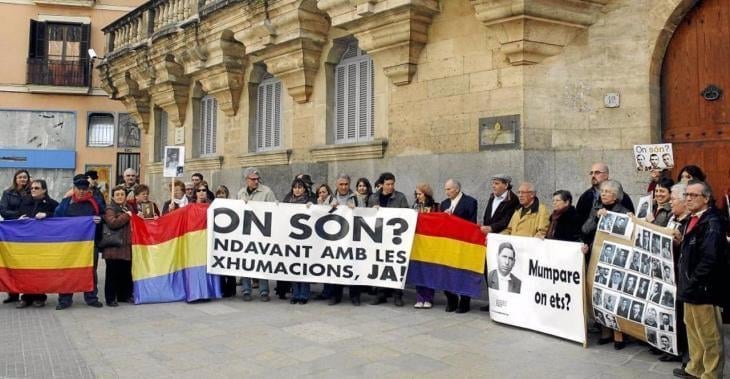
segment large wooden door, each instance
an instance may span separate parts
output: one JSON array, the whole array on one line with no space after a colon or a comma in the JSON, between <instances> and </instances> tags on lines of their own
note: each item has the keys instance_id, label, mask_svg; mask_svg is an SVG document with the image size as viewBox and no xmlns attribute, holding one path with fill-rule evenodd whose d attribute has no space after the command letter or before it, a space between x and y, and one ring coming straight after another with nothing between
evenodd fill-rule
<instances>
[{"instance_id":1,"label":"large wooden door","mask_svg":"<svg viewBox=\"0 0 730 379\"><path fill-rule=\"evenodd\" d=\"M708 176L708 180L717 197L730 188L730 0L705 0L699 2L683 20L675 32L666 52L662 73L663 123L662 140L673 144L675 160L674 179L683 165L692 164L700 166Z\"/></svg>"}]
</instances>

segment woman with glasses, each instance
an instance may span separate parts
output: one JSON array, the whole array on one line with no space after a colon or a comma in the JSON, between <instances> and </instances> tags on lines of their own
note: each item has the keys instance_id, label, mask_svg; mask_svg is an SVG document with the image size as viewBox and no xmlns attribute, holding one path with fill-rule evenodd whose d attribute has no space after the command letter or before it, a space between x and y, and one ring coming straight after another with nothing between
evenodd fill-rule
<instances>
[{"instance_id":1,"label":"woman with glasses","mask_svg":"<svg viewBox=\"0 0 730 379\"><path fill-rule=\"evenodd\" d=\"M29 185L30 176L27 170L22 169L15 172L11 185L4 191L0 200L0 216L5 220L12 220L17 219L22 215L20 208L25 198L27 198L30 194ZM9 296L2 302L5 304L15 302L19 300L19 294L9 293Z\"/></svg>"},{"instance_id":2,"label":"woman with glasses","mask_svg":"<svg viewBox=\"0 0 730 379\"><path fill-rule=\"evenodd\" d=\"M432 188L427 183L418 183L414 192L415 201L412 207L415 210L420 213L424 213L437 212L439 209L439 204L434 201ZM414 304L414 308L419 309L430 309L433 305L435 291L434 289L422 286L416 286L416 303Z\"/></svg>"},{"instance_id":3,"label":"woman with glasses","mask_svg":"<svg viewBox=\"0 0 730 379\"><path fill-rule=\"evenodd\" d=\"M115 186L112 191L112 201L106 209L103 218L105 223L110 229L118 231L122 236L122 245L117 247L107 247L102 250L102 256L106 261L105 298L107 306L117 307L119 301L133 303L132 292L133 286L131 268L131 258L132 250L131 243L130 222L132 213L127 204L125 186Z\"/></svg>"},{"instance_id":4,"label":"woman with glasses","mask_svg":"<svg viewBox=\"0 0 730 379\"><path fill-rule=\"evenodd\" d=\"M173 184L173 196L172 200L167 200L163 205L163 209L162 214L164 215L170 212L188 205L189 201L188 197L185 194L185 184L179 180L175 180Z\"/></svg>"},{"instance_id":5,"label":"woman with glasses","mask_svg":"<svg viewBox=\"0 0 730 379\"><path fill-rule=\"evenodd\" d=\"M47 195L47 184L45 180L38 179L31 182L30 187L30 196L25 197L20 209L22 214L21 219L28 218L32 218L40 220L53 216L58 203ZM46 294L24 294L20 297L20 301L16 305L17 309L25 308L32 304L35 307L43 307L47 298Z\"/></svg>"},{"instance_id":6,"label":"woman with glasses","mask_svg":"<svg viewBox=\"0 0 730 379\"><path fill-rule=\"evenodd\" d=\"M211 201L209 194L210 192L207 181L202 181L197 185L195 193L195 203L210 203Z\"/></svg>"},{"instance_id":7,"label":"woman with glasses","mask_svg":"<svg viewBox=\"0 0 730 379\"><path fill-rule=\"evenodd\" d=\"M617 213L626 214L630 213L629 209L620 204L624 197L622 185L618 181L609 179L602 182L599 187L600 197L599 201L592 209L589 217L582 226L582 232L584 241L589 241L588 245L591 245L595 237L597 230L597 226L600 218L606 215L609 211ZM597 344L608 344L613 338L615 350L620 350L624 348L626 344L623 334L618 331L613 330L613 336L611 336L611 329L605 327L601 327L601 337Z\"/></svg>"}]
</instances>

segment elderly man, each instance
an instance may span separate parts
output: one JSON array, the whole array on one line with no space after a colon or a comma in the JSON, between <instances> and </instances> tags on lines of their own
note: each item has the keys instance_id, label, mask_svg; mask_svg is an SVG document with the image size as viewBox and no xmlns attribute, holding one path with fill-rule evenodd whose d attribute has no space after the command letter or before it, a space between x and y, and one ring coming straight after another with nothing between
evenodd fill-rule
<instances>
[{"instance_id":1,"label":"elderly man","mask_svg":"<svg viewBox=\"0 0 730 379\"><path fill-rule=\"evenodd\" d=\"M506 229L502 231L502 234L519 236L543 238L545 235L549 226L549 214L544 204L541 204L536 196L536 191L534 185L528 182L524 182L518 188L518 199L520 206L513 214L509 223Z\"/></svg>"},{"instance_id":2,"label":"elderly man","mask_svg":"<svg viewBox=\"0 0 730 379\"><path fill-rule=\"evenodd\" d=\"M134 190L137 185L137 171L131 168L127 168L123 174L123 178L124 182L123 185L129 199L129 195L133 198L134 194Z\"/></svg>"},{"instance_id":3,"label":"elderly man","mask_svg":"<svg viewBox=\"0 0 730 379\"><path fill-rule=\"evenodd\" d=\"M249 167L244 170L243 175L245 179L246 185L238 191L237 196L238 200L251 201L276 202L276 198L272 190L267 186L261 184L261 178L259 170L254 167ZM251 278L242 277L243 297L243 301L252 301L252 285ZM269 284L268 280L261 279L259 282L259 292L261 301L266 302L270 301L269 292Z\"/></svg>"},{"instance_id":4,"label":"elderly man","mask_svg":"<svg viewBox=\"0 0 730 379\"><path fill-rule=\"evenodd\" d=\"M444 185L444 190L447 198L440 205L441 211L463 219L472 223L476 223L477 213L477 200L461 191L461 184L457 181L453 179L448 179ZM468 296L461 296L445 290L447 301L446 312L467 313L470 309L470 302L471 298Z\"/></svg>"},{"instance_id":5,"label":"elderly man","mask_svg":"<svg viewBox=\"0 0 730 379\"><path fill-rule=\"evenodd\" d=\"M691 215L685 230L680 249L678 284L677 291L679 299L684 302L684 320L687 330L690 359L685 369L679 368L673 371L675 376L687 378L693 377L702 378L719 378L723 376L724 352L720 307L723 303L726 286L724 280L726 261L727 242L721 218L715 207L711 206L712 192L708 184L698 181L690 181L684 194L687 208Z\"/></svg>"},{"instance_id":6,"label":"elderly man","mask_svg":"<svg viewBox=\"0 0 730 379\"><path fill-rule=\"evenodd\" d=\"M74 188L72 196L64 198L54 212L54 217L70 217L93 216L93 220L97 225L97 232L101 221L101 206L98 204L89 187L89 182L86 175L81 174L74 176L73 181ZM97 292L98 293L97 285L98 281L96 270L98 261L98 255L94 247L93 254L93 290L84 293L84 300L88 306L99 308L104 305L98 300ZM57 310L63 310L70 307L73 301L73 294L59 294Z\"/></svg>"},{"instance_id":7,"label":"elderly man","mask_svg":"<svg viewBox=\"0 0 730 379\"><path fill-rule=\"evenodd\" d=\"M334 200L333 205L345 205L349 207L356 207L356 202L355 195L350 186L351 184L351 179L349 175L340 172L335 183L335 191L333 195ZM331 285L332 291L332 296L329 301L329 305L335 305L341 302L343 293L344 286L340 285ZM361 303L360 298L361 290L360 286L351 285L349 288L349 295L351 303L355 306L359 306Z\"/></svg>"},{"instance_id":8,"label":"elderly man","mask_svg":"<svg viewBox=\"0 0 730 379\"><path fill-rule=\"evenodd\" d=\"M576 205L576 209L579 216L578 222L582 226L588 218L594 206L600 203L600 184L609 179L609 167L604 163L599 162L593 164L589 173L591 180L591 188L587 189L580 197ZM629 210L629 212L634 212L634 206L629 196L624 196L620 201L623 206Z\"/></svg>"},{"instance_id":9,"label":"elderly man","mask_svg":"<svg viewBox=\"0 0 730 379\"><path fill-rule=\"evenodd\" d=\"M395 177L391 172L386 172L381 174L378 180L383 185L378 190L369 197L368 202L368 207L406 208L410 208L404 194L395 190ZM402 294L403 290L395 290L384 288L377 288L377 296L371 303L373 306L387 302L387 298L391 293L394 294L394 305L399 307L403 306Z\"/></svg>"}]
</instances>

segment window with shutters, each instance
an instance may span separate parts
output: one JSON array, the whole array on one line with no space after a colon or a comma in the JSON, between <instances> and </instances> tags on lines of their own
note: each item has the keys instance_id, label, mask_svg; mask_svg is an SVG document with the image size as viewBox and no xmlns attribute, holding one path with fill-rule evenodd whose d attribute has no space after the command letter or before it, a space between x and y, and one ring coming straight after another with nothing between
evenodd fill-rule
<instances>
[{"instance_id":1,"label":"window with shutters","mask_svg":"<svg viewBox=\"0 0 730 379\"><path fill-rule=\"evenodd\" d=\"M113 114L99 113L93 113L89 115L88 124L88 147L108 147L114 145L114 138L115 122Z\"/></svg>"},{"instance_id":2,"label":"window with shutters","mask_svg":"<svg viewBox=\"0 0 730 379\"><path fill-rule=\"evenodd\" d=\"M200 98L200 137L199 154L200 156L216 154L217 128L217 100L213 97L208 95Z\"/></svg>"},{"instance_id":3,"label":"window with shutters","mask_svg":"<svg viewBox=\"0 0 730 379\"><path fill-rule=\"evenodd\" d=\"M167 140L168 136L168 117L167 112L159 108L155 108L155 161L162 162L163 160L164 148L168 144Z\"/></svg>"},{"instance_id":4,"label":"window with shutters","mask_svg":"<svg viewBox=\"0 0 730 379\"><path fill-rule=\"evenodd\" d=\"M339 63L335 67L335 114L334 121L335 143L347 143L369 141L373 139L374 133L373 113L374 109L374 99L373 92L374 72L372 59L364 52L358 48L357 41L349 43Z\"/></svg>"},{"instance_id":5,"label":"window with shutters","mask_svg":"<svg viewBox=\"0 0 730 379\"><path fill-rule=\"evenodd\" d=\"M89 47L90 25L86 24L43 22L31 20L28 60L27 84L62 86L89 87L90 73L89 59L86 53Z\"/></svg>"},{"instance_id":6,"label":"window with shutters","mask_svg":"<svg viewBox=\"0 0 730 379\"><path fill-rule=\"evenodd\" d=\"M273 150L281 148L282 101L282 84L280 80L275 78L268 74L258 86L257 93L257 97L255 127L256 151L264 151Z\"/></svg>"}]
</instances>

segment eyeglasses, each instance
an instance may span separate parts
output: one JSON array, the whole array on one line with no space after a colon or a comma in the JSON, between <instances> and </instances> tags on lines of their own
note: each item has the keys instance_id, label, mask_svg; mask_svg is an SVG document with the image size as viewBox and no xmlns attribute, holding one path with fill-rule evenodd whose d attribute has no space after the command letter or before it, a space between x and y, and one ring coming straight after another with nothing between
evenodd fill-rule
<instances>
[{"instance_id":1,"label":"eyeglasses","mask_svg":"<svg viewBox=\"0 0 730 379\"><path fill-rule=\"evenodd\" d=\"M523 194L530 194L536 192L534 191L518 191L517 193L518 195Z\"/></svg>"},{"instance_id":2,"label":"eyeglasses","mask_svg":"<svg viewBox=\"0 0 730 379\"><path fill-rule=\"evenodd\" d=\"M29 189L34 190L40 190L43 188L38 186L34 186Z\"/></svg>"},{"instance_id":3,"label":"eyeglasses","mask_svg":"<svg viewBox=\"0 0 730 379\"><path fill-rule=\"evenodd\" d=\"M588 175L592 176L593 175L597 175L602 174L607 172L601 171L589 171Z\"/></svg>"},{"instance_id":4,"label":"eyeglasses","mask_svg":"<svg viewBox=\"0 0 730 379\"><path fill-rule=\"evenodd\" d=\"M704 194L692 193L684 193L683 196L687 198L694 199L700 197L704 197Z\"/></svg>"},{"instance_id":5,"label":"eyeglasses","mask_svg":"<svg viewBox=\"0 0 730 379\"><path fill-rule=\"evenodd\" d=\"M261 179L258 177L253 178L251 177L246 178L253 181L257 181Z\"/></svg>"},{"instance_id":6,"label":"eyeglasses","mask_svg":"<svg viewBox=\"0 0 730 379\"><path fill-rule=\"evenodd\" d=\"M207 189L197 189L196 192L207 192Z\"/></svg>"}]
</instances>

